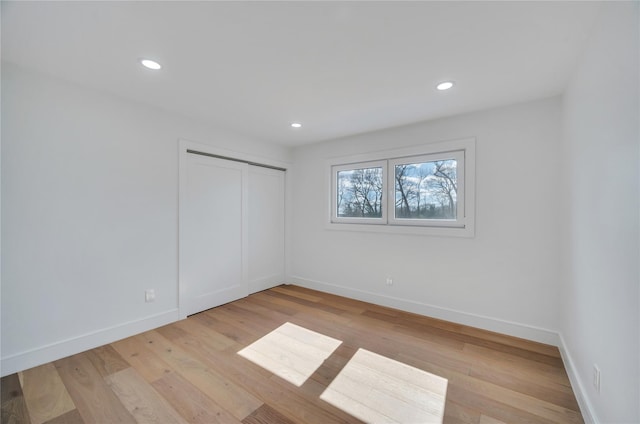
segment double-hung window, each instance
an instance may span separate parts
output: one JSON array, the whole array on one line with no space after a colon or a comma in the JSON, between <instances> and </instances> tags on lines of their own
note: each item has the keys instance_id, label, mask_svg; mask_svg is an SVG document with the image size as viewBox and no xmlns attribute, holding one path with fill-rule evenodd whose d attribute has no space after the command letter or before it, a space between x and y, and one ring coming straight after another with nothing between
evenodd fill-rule
<instances>
[{"instance_id":1,"label":"double-hung window","mask_svg":"<svg viewBox=\"0 0 640 424\"><path fill-rule=\"evenodd\" d=\"M473 236L473 175L475 142L471 140L456 141L363 156L373 159L353 161L354 158L342 158L331 161L331 213L329 225L331 229L365 230L407 233L468 236Z\"/></svg>"}]
</instances>

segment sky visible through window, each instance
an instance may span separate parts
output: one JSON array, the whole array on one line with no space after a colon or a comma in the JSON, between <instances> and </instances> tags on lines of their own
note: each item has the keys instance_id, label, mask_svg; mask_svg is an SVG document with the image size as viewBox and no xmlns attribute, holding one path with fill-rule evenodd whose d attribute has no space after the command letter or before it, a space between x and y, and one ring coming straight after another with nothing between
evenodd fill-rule
<instances>
[{"instance_id":1,"label":"sky visible through window","mask_svg":"<svg viewBox=\"0 0 640 424\"><path fill-rule=\"evenodd\" d=\"M457 161L452 159L414 163L398 164L394 166L395 218L400 219L456 219L457 187ZM337 175L336 187L337 203L337 217L381 218L384 205L383 167L371 167L339 171Z\"/></svg>"},{"instance_id":2,"label":"sky visible through window","mask_svg":"<svg viewBox=\"0 0 640 424\"><path fill-rule=\"evenodd\" d=\"M395 218L430 219L456 219L457 183L457 160L451 160L395 165Z\"/></svg>"},{"instance_id":3,"label":"sky visible through window","mask_svg":"<svg viewBox=\"0 0 640 424\"><path fill-rule=\"evenodd\" d=\"M382 217L383 177L383 172L381 167L375 167L342 171L338 171L337 186L337 199L338 217L355 217L378 218Z\"/></svg>"}]
</instances>

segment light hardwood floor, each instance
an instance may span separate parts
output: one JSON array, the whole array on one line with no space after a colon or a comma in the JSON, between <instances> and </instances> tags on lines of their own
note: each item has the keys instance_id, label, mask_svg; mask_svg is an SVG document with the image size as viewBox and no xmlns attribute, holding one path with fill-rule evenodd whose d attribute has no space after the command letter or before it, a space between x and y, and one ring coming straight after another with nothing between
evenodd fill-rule
<instances>
[{"instance_id":1,"label":"light hardwood floor","mask_svg":"<svg viewBox=\"0 0 640 424\"><path fill-rule=\"evenodd\" d=\"M448 379L444 423L579 423L583 421L557 348L294 286L280 286L193 316L179 322L13 375L2 378L2 423L113 423L117 422L160 423L315 423L319 424L360 422L343 411L320 399L323 392L359 349L364 349ZM340 345L299 388L242 357L237 352L288 322L342 341Z\"/></svg>"}]
</instances>

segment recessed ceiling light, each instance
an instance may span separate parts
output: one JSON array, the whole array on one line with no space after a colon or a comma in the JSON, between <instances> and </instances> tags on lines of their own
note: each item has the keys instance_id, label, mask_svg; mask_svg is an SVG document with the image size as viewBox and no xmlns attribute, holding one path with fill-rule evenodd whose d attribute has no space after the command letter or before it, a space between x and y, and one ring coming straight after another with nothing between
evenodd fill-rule
<instances>
[{"instance_id":1,"label":"recessed ceiling light","mask_svg":"<svg viewBox=\"0 0 640 424\"><path fill-rule=\"evenodd\" d=\"M295 123L291 123L291 127L294 128L301 128L302 126L302 124L297 122L293 122Z\"/></svg>"},{"instance_id":2,"label":"recessed ceiling light","mask_svg":"<svg viewBox=\"0 0 640 424\"><path fill-rule=\"evenodd\" d=\"M451 81L445 81L440 83L435 87L439 90L442 91L447 90L453 87L454 83Z\"/></svg>"},{"instance_id":3,"label":"recessed ceiling light","mask_svg":"<svg viewBox=\"0 0 640 424\"><path fill-rule=\"evenodd\" d=\"M157 62L153 60L147 59L140 59L140 63L145 67L152 70L158 70L162 68L162 66Z\"/></svg>"}]
</instances>

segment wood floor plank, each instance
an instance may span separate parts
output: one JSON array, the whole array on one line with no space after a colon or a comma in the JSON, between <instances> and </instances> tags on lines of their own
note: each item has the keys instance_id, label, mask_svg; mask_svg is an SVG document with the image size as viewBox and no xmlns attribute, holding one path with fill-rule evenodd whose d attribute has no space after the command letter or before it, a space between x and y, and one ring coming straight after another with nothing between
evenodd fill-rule
<instances>
[{"instance_id":1,"label":"wood floor plank","mask_svg":"<svg viewBox=\"0 0 640 424\"><path fill-rule=\"evenodd\" d=\"M3 405L11 400L16 398L23 397L22 387L17 373L15 373L1 378L0 382L1 404Z\"/></svg>"},{"instance_id":2,"label":"wood floor plank","mask_svg":"<svg viewBox=\"0 0 640 424\"><path fill-rule=\"evenodd\" d=\"M325 304L334 305L338 305L340 309L348 311L355 314L360 314L372 305L360 301L340 296L313 290L299 286L293 285L287 285L286 287L288 290L321 298L320 302Z\"/></svg>"},{"instance_id":3,"label":"wood floor plank","mask_svg":"<svg viewBox=\"0 0 640 424\"><path fill-rule=\"evenodd\" d=\"M85 354L78 354L54 362L57 370L80 414L86 423L104 423L108 422L119 423L136 423L134 418L104 381L100 374Z\"/></svg>"},{"instance_id":4,"label":"wood floor plank","mask_svg":"<svg viewBox=\"0 0 640 424\"><path fill-rule=\"evenodd\" d=\"M468 359L456 355L457 351L445 349L428 348L419 352L411 351L400 352L395 358L408 364L422 368L424 363L428 363L436 365L442 368L462 374L469 374L471 370L472 365Z\"/></svg>"},{"instance_id":5,"label":"wood floor plank","mask_svg":"<svg viewBox=\"0 0 640 424\"><path fill-rule=\"evenodd\" d=\"M130 367L105 377L107 383L118 397L122 403L134 417L138 424L156 423L177 424L184 424L188 422L174 410L169 403L154 390L134 369Z\"/></svg>"},{"instance_id":6,"label":"wood floor plank","mask_svg":"<svg viewBox=\"0 0 640 424\"><path fill-rule=\"evenodd\" d=\"M479 424L507 424L502 421L496 419L485 415L481 415L480 419Z\"/></svg>"},{"instance_id":7,"label":"wood floor plank","mask_svg":"<svg viewBox=\"0 0 640 424\"><path fill-rule=\"evenodd\" d=\"M237 329L241 329L251 334L254 339L259 338L283 324L284 323L275 320L262 318L252 321L252 325L247 326L247 313L242 309L230 304L219 307L214 311L210 311L210 314L218 320L222 321Z\"/></svg>"},{"instance_id":8,"label":"wood floor plank","mask_svg":"<svg viewBox=\"0 0 640 424\"><path fill-rule=\"evenodd\" d=\"M152 385L173 407L176 411L190 423L197 424L239 424L241 421L236 418L227 411L221 406L177 373L170 373L153 382Z\"/></svg>"},{"instance_id":9,"label":"wood floor plank","mask_svg":"<svg viewBox=\"0 0 640 424\"><path fill-rule=\"evenodd\" d=\"M236 353L236 350L227 350L214 355L202 355L201 351L206 351L206 339L200 343L194 343L184 338L173 340L174 343L182 343L181 346L188 351L201 362L212 367L217 366L221 374L233 382L273 405L278 405L282 412L289 415L296 422L321 423L334 423L357 422L340 410L324 410L318 397L326 387L326 384L305 383L296 393L290 393L293 386L289 383L276 377L275 380L270 372L246 360ZM210 347L207 351L213 351ZM306 417L303 421L300 417Z\"/></svg>"},{"instance_id":10,"label":"wood floor plank","mask_svg":"<svg viewBox=\"0 0 640 424\"><path fill-rule=\"evenodd\" d=\"M68 412L53 419L46 422L45 424L84 424L84 421L81 416L77 409Z\"/></svg>"},{"instance_id":11,"label":"wood floor plank","mask_svg":"<svg viewBox=\"0 0 640 424\"><path fill-rule=\"evenodd\" d=\"M2 404L0 416L0 422L4 424L29 424L31 423L28 409L23 397L19 396L11 399Z\"/></svg>"},{"instance_id":12,"label":"wood floor plank","mask_svg":"<svg viewBox=\"0 0 640 424\"><path fill-rule=\"evenodd\" d=\"M18 373L19 377L32 424L41 424L75 409L76 407L53 364L49 363Z\"/></svg>"},{"instance_id":13,"label":"wood floor plank","mask_svg":"<svg viewBox=\"0 0 640 424\"><path fill-rule=\"evenodd\" d=\"M176 422L245 424L266 423L335 424L361 422L339 408L319 398L361 348L448 379L444 424L581 423L582 417L557 348L550 346L301 287L287 285L253 294L245 298L192 316L184 320L77 355L53 363L63 385L53 391L67 391L75 407L43 424L172 421ZM238 352L287 322L343 342L300 386L293 384L241 356ZM30 423L29 410L17 373L2 379L2 422ZM37 372L29 369L22 376ZM47 376L36 379L45 383Z\"/></svg>"},{"instance_id":14,"label":"wood floor plank","mask_svg":"<svg viewBox=\"0 0 640 424\"><path fill-rule=\"evenodd\" d=\"M398 311L398 318L421 324L446 330L474 337L479 337L481 339L519 348L549 356L560 358L560 353L557 347L515 337L485 330L480 329L429 317L419 315L404 311Z\"/></svg>"},{"instance_id":15,"label":"wood floor plank","mask_svg":"<svg viewBox=\"0 0 640 424\"><path fill-rule=\"evenodd\" d=\"M0 423L30 423L29 413L26 405L20 381L17 372L1 378L0 381L1 404L0 415Z\"/></svg>"},{"instance_id":16,"label":"wood floor plank","mask_svg":"<svg viewBox=\"0 0 640 424\"><path fill-rule=\"evenodd\" d=\"M449 399L446 404L444 421L448 424L479 424L481 416L480 412L476 410L460 404Z\"/></svg>"},{"instance_id":17,"label":"wood floor plank","mask_svg":"<svg viewBox=\"0 0 640 424\"><path fill-rule=\"evenodd\" d=\"M507 423L530 424L549 424L558 423L557 421L553 421L536 415L519 408L519 405L510 405L496 400L481 393L471 391L461 388L454 384L450 384L447 395L449 400L473 409L480 411L481 415L486 415ZM567 421L558 421L561 422L569 422Z\"/></svg>"},{"instance_id":18,"label":"wood floor plank","mask_svg":"<svg viewBox=\"0 0 640 424\"><path fill-rule=\"evenodd\" d=\"M502 368L512 370L515 372L521 371L527 374L533 374L538 375L540 379L554 381L565 386L570 387L570 383L563 367L559 367L531 360L517 356L501 351L497 351L488 347L466 344L463 349L464 353L488 366L499 364Z\"/></svg>"},{"instance_id":19,"label":"wood floor plank","mask_svg":"<svg viewBox=\"0 0 640 424\"><path fill-rule=\"evenodd\" d=\"M181 346L189 352L198 360L204 364L218 369L220 373L228 379L271 405L277 405L279 411L296 422L318 424L359 422L343 412L332 407L328 408L319 400L319 396L326 387L326 384L319 384L308 381L299 389L251 362L243 358L234 350L226 350L215 356L203 355L196 347L195 343L186 343ZM176 343L182 342L176 339Z\"/></svg>"},{"instance_id":20,"label":"wood floor plank","mask_svg":"<svg viewBox=\"0 0 640 424\"><path fill-rule=\"evenodd\" d=\"M520 393L525 394L574 411L579 411L579 406L573 393L569 387L559 384L554 387L550 387L550 384L541 384L529 378L524 378L492 368L477 366L471 369L469 376L507 388Z\"/></svg>"},{"instance_id":21,"label":"wood floor plank","mask_svg":"<svg viewBox=\"0 0 640 424\"><path fill-rule=\"evenodd\" d=\"M482 380L465 374L461 374L450 369L431 364L409 356L405 354L400 354L399 359L403 362L412 365L429 372L448 378L451 387L457 387L466 389L471 392L482 393L489 396L493 399L508 404L515 404L522 410L549 420L557 422L580 422L580 415L577 408L568 408L555 399L544 399L526 394L521 392L527 391L519 387L510 386L512 387L503 386Z\"/></svg>"},{"instance_id":22,"label":"wood floor plank","mask_svg":"<svg viewBox=\"0 0 640 424\"><path fill-rule=\"evenodd\" d=\"M241 345L229 338L198 321L191 319L187 319L175 323L175 326L183 330L192 336L199 340L206 340L208 344L216 350L221 351L231 348L241 349Z\"/></svg>"},{"instance_id":23,"label":"wood floor plank","mask_svg":"<svg viewBox=\"0 0 640 424\"><path fill-rule=\"evenodd\" d=\"M441 377L386 357L365 350L360 348L320 397L340 408L349 412L368 422L377 422L379 417L386 417L401 422L440 422L444 413L447 380Z\"/></svg>"},{"instance_id":24,"label":"wood floor plank","mask_svg":"<svg viewBox=\"0 0 640 424\"><path fill-rule=\"evenodd\" d=\"M206 366L183 349L162 336L156 331L151 331L138 336L146 341L148 349L153 351L169 364L179 373L206 394L217 402L238 419L242 420L264 403L250 393L222 376L211 368Z\"/></svg>"},{"instance_id":25,"label":"wood floor plank","mask_svg":"<svg viewBox=\"0 0 640 424\"><path fill-rule=\"evenodd\" d=\"M257 301L253 296L250 296L233 303L233 305L246 314L249 314L271 322L286 322L296 313L287 313L287 311L283 311L269 307L266 303Z\"/></svg>"},{"instance_id":26,"label":"wood floor plank","mask_svg":"<svg viewBox=\"0 0 640 424\"><path fill-rule=\"evenodd\" d=\"M279 286L274 288L270 291L284 294L288 296L299 297L297 298L303 299L307 301L318 303L324 298L315 294L311 294L300 291L292 290L287 287L289 286Z\"/></svg>"},{"instance_id":27,"label":"wood floor plank","mask_svg":"<svg viewBox=\"0 0 640 424\"><path fill-rule=\"evenodd\" d=\"M117 351L125 361L138 371L138 372L146 381L151 382L163 377L166 374L172 372L171 366L164 361L157 355L146 348L146 344L135 337L131 337L111 344L115 351Z\"/></svg>"},{"instance_id":28,"label":"wood floor plank","mask_svg":"<svg viewBox=\"0 0 640 424\"><path fill-rule=\"evenodd\" d=\"M400 327L395 324L381 320L371 320L363 316L358 316L351 321L349 326L358 332L365 332L371 335L371 338L379 338L381 334L390 339L390 343L395 345L400 343L407 351L423 350L426 344L430 346L438 345L448 350L456 350L461 351L464 347L464 343L460 341L436 335L428 334L422 331Z\"/></svg>"},{"instance_id":29,"label":"wood floor plank","mask_svg":"<svg viewBox=\"0 0 640 424\"><path fill-rule=\"evenodd\" d=\"M362 315L380 319L390 320L401 327L418 329L421 332L429 334L433 336L439 336L445 339L458 341L466 344L489 348L493 350L502 352L558 367L562 367L562 361L560 357L555 355L548 355L533 351L509 344L502 343L489 339L467 334L454 329L442 328L439 326L427 325L433 322L430 320L412 320L400 317L395 317L391 318L387 316L380 318L378 314L367 311Z\"/></svg>"},{"instance_id":30,"label":"wood floor plank","mask_svg":"<svg viewBox=\"0 0 640 424\"><path fill-rule=\"evenodd\" d=\"M341 309L332 305L325 304L318 302L310 301L299 296L271 290L266 292L266 294L272 296L276 296L281 299L290 301L289 302L317 310L321 310L329 313L335 315L339 315L347 311L345 309Z\"/></svg>"},{"instance_id":31,"label":"wood floor plank","mask_svg":"<svg viewBox=\"0 0 640 424\"><path fill-rule=\"evenodd\" d=\"M188 318L195 320L208 327L215 328L217 332L239 344L244 345L250 344L251 342L255 341L256 336L250 332L239 328L236 326L232 325L227 322L216 317L215 311L205 311Z\"/></svg>"},{"instance_id":32,"label":"wood floor plank","mask_svg":"<svg viewBox=\"0 0 640 424\"><path fill-rule=\"evenodd\" d=\"M531 389L527 389L526 385L533 384L541 390L552 394L557 393L562 397L566 395L573 396L567 377L558 374L555 369L553 374L547 374L539 369L539 363L532 367L529 362L519 359L514 363L490 357L472 355L454 350L447 350L437 346L425 346L425 349L400 352L400 359L410 364L420 366L421 362L437 364L449 370L464 374L470 374L474 372L476 377L492 382L502 379L509 387L530 393ZM523 382L526 386L517 387L517 381Z\"/></svg>"},{"instance_id":33,"label":"wood floor plank","mask_svg":"<svg viewBox=\"0 0 640 424\"><path fill-rule=\"evenodd\" d=\"M103 377L105 377L130 367L130 366L114 348L110 345L106 345L91 350L87 352L87 356L94 366Z\"/></svg>"},{"instance_id":34,"label":"wood floor plank","mask_svg":"<svg viewBox=\"0 0 640 424\"><path fill-rule=\"evenodd\" d=\"M288 316L292 316L298 313L297 309L291 307L287 307L283 305L277 305L271 302L267 296L260 292L261 293L256 293L242 300L252 305L260 306L268 310L272 310L280 314Z\"/></svg>"},{"instance_id":35,"label":"wood floor plank","mask_svg":"<svg viewBox=\"0 0 640 424\"><path fill-rule=\"evenodd\" d=\"M456 386L475 393L482 393L486 396L506 404L514 405L518 405L518 408L531 414L553 422L561 422L580 423L582 420L580 413L574 410L563 407L501 386L464 375L456 375L453 382Z\"/></svg>"},{"instance_id":36,"label":"wood floor plank","mask_svg":"<svg viewBox=\"0 0 640 424\"><path fill-rule=\"evenodd\" d=\"M280 411L284 413L296 422L315 424L333 424L362 423L356 418L351 416L345 412L321 400L319 397L326 387L317 383L314 379L310 379L302 386L297 390L290 390L291 385L285 381L276 376L271 376L269 385L261 389L269 401L266 403L278 406Z\"/></svg>"},{"instance_id":37,"label":"wood floor plank","mask_svg":"<svg viewBox=\"0 0 640 424\"><path fill-rule=\"evenodd\" d=\"M369 311L365 311L360 317L353 319L355 323L361 322L363 326L371 328L370 319L373 318L378 326L383 326L394 330L395 332L427 340L433 343L437 343L461 350L464 346L464 342L460 340L450 337L445 333L435 331L427 327L415 326L399 325L395 319L388 319L386 314L376 313Z\"/></svg>"},{"instance_id":38,"label":"wood floor plank","mask_svg":"<svg viewBox=\"0 0 640 424\"><path fill-rule=\"evenodd\" d=\"M296 424L296 423L280 413L277 410L270 406L265 404L259 408L241 422L244 424L272 424L276 423L281 424Z\"/></svg>"},{"instance_id":39,"label":"wood floor plank","mask_svg":"<svg viewBox=\"0 0 640 424\"><path fill-rule=\"evenodd\" d=\"M207 338L201 338L189 333L187 333L171 340L171 342L182 348L189 355L195 360L200 362L204 366L217 370L220 374L255 394L252 390L255 380L260 380L269 378L273 373L242 358L237 353L242 347L242 345L234 345L222 351L218 350ZM236 372L232 372L238 363L242 363L242 369Z\"/></svg>"}]
</instances>

